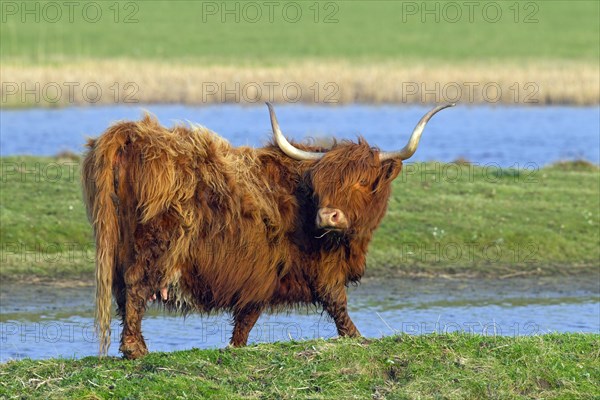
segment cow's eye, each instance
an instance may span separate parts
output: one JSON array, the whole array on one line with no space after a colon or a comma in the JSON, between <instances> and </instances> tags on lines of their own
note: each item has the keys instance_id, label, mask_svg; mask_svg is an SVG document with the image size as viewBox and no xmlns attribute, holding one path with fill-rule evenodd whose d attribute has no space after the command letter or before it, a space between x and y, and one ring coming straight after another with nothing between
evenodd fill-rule
<instances>
[{"instance_id":1,"label":"cow's eye","mask_svg":"<svg viewBox=\"0 0 600 400\"><path fill-rule=\"evenodd\" d=\"M368 186L369 184L369 180L367 179L364 179L360 180L359 184L362 186Z\"/></svg>"}]
</instances>

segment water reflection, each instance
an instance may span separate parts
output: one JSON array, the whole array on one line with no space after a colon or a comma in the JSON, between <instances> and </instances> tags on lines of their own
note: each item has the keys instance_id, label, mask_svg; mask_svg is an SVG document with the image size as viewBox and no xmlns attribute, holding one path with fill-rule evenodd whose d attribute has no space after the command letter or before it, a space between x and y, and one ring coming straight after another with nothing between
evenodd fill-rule
<instances>
[{"instance_id":1,"label":"water reflection","mask_svg":"<svg viewBox=\"0 0 600 400\"><path fill-rule=\"evenodd\" d=\"M599 275L550 278L535 278L500 280L392 279L381 280L367 279L361 286L349 288L350 314L363 335L369 337L379 337L400 332L412 334L442 333L459 331L477 334L510 336L540 334L550 332L585 332L600 333L600 286ZM80 357L97 354L97 347L93 325L93 291L90 287L60 289L44 286L13 286L4 287L0 297L1 361L17 358ZM144 320L143 331L151 351L173 351L193 348L225 347L228 342L232 327L228 315L205 317L191 315L185 318L166 313L158 307L152 307ZM309 307L286 314L263 315L251 333L250 343L336 337L335 327L325 315ZM112 325L114 342L111 346L109 354L118 355L119 322L114 320Z\"/></svg>"}]
</instances>

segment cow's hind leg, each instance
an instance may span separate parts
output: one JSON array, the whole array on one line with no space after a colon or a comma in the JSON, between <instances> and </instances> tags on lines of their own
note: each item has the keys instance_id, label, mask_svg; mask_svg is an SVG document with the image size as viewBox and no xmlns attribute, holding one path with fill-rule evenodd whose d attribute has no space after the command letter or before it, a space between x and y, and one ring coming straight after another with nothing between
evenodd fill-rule
<instances>
[{"instance_id":1,"label":"cow's hind leg","mask_svg":"<svg viewBox=\"0 0 600 400\"><path fill-rule=\"evenodd\" d=\"M262 309L258 308L248 308L243 310L234 312L234 328L230 343L234 347L241 347L246 345L251 330L260 316Z\"/></svg>"},{"instance_id":2,"label":"cow's hind leg","mask_svg":"<svg viewBox=\"0 0 600 400\"><path fill-rule=\"evenodd\" d=\"M126 359L135 359L144 356L148 351L143 337L141 331L141 325L146 306L147 299L151 292L150 288L145 283L145 272L142 263L136 263L125 272L125 299L123 318L123 328L120 349Z\"/></svg>"}]
</instances>

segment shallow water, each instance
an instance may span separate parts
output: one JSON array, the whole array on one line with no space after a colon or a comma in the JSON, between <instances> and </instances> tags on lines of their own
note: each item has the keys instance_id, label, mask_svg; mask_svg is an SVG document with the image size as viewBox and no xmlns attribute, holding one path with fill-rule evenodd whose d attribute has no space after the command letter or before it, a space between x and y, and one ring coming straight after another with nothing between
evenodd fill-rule
<instances>
[{"instance_id":1,"label":"shallow water","mask_svg":"<svg viewBox=\"0 0 600 400\"><path fill-rule=\"evenodd\" d=\"M478 334L511 336L539 334L551 332L585 332L600 333L600 276L521 278L501 280L395 279L381 280L368 278L359 287L349 287L349 312L364 337L379 337L399 332L414 334L438 333L461 331ZM5 285L0 296L0 361L23 358L74 357L97 355L97 343L93 331L93 301L94 291L92 287L67 288L55 288L44 286ZM194 348L218 348L226 346L232 331L228 315L205 317L191 315L186 318L165 312L154 306L143 321L143 331L151 351L170 351ZM313 309L304 309L286 314L263 315L251 333L249 342L268 342L336 336L334 324L324 315ZM119 321L113 320L113 341L109 354L118 355Z\"/></svg>"},{"instance_id":2,"label":"shallow water","mask_svg":"<svg viewBox=\"0 0 600 400\"><path fill-rule=\"evenodd\" d=\"M581 158L600 163L600 110L599 106L585 107L502 107L458 105L435 116L426 129L420 148L411 161L453 161L460 157L482 164L494 163L504 167L533 163L540 166L559 160ZM266 105L244 106L227 104L215 106L154 105L124 106L74 107L59 109L0 110L0 146L2 155L26 154L53 155L63 150L80 152L87 136L97 136L115 121L125 119L139 119L144 108L157 115L163 124L170 126L176 121L191 121L204 125L226 138L234 145L260 146L268 140L271 129ZM290 137L300 140L307 136L334 136L340 138L356 139L357 135L362 135L372 144L388 150L403 147L412 129L429 107L388 105L384 106L362 105L327 106L279 105L276 108L283 131Z\"/></svg>"}]
</instances>

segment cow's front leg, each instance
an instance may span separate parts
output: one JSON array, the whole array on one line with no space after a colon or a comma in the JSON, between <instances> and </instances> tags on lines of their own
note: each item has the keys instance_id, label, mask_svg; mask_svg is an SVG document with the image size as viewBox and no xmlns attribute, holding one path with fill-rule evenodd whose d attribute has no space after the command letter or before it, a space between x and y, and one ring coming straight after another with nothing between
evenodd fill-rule
<instances>
[{"instance_id":1,"label":"cow's front leg","mask_svg":"<svg viewBox=\"0 0 600 400\"><path fill-rule=\"evenodd\" d=\"M141 325L146 306L147 299L150 294L150 290L142 284L143 273L143 269L133 267L126 272L125 277L125 283L126 287L125 294L125 304L123 316L123 329L121 339L121 344L119 349L127 359L136 359L145 355L148 351L143 337L141 331Z\"/></svg>"},{"instance_id":2,"label":"cow's front leg","mask_svg":"<svg viewBox=\"0 0 600 400\"><path fill-rule=\"evenodd\" d=\"M261 309L252 308L252 309L240 311L234 313L234 327L230 343L234 347L241 347L246 345L251 330L255 324L259 317L261 313Z\"/></svg>"},{"instance_id":3,"label":"cow's front leg","mask_svg":"<svg viewBox=\"0 0 600 400\"><path fill-rule=\"evenodd\" d=\"M347 307L347 298L345 288L341 288L335 295L328 295L323 300L323 304L325 309L334 321L338 332L339 336L344 336L355 337L360 336L360 333L352 321L348 314Z\"/></svg>"}]
</instances>

